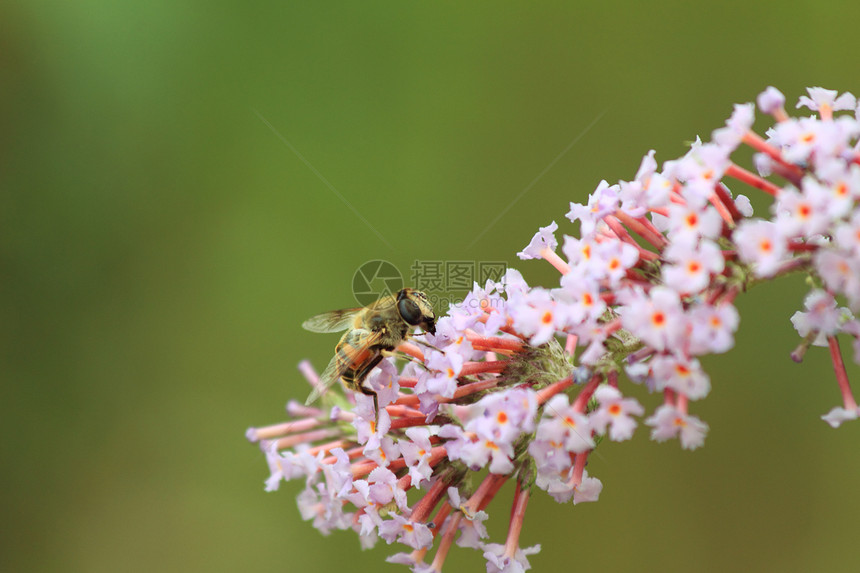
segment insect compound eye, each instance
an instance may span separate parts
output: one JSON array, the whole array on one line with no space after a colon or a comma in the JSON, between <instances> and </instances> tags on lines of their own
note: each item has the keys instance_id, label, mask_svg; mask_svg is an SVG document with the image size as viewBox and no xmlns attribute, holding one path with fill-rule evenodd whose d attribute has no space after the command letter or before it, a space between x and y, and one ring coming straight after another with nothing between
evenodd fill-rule
<instances>
[{"instance_id":1,"label":"insect compound eye","mask_svg":"<svg viewBox=\"0 0 860 573\"><path fill-rule=\"evenodd\" d=\"M423 317L418 305L409 298L403 297L398 302L398 310L404 321L411 325L417 325L422 321Z\"/></svg>"}]
</instances>

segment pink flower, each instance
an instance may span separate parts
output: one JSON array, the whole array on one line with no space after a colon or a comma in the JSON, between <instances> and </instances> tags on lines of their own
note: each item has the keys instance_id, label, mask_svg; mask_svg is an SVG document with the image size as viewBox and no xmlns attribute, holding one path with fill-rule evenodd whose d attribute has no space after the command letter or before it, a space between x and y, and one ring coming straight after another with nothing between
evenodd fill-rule
<instances>
[{"instance_id":1,"label":"pink flower","mask_svg":"<svg viewBox=\"0 0 860 573\"><path fill-rule=\"evenodd\" d=\"M688 197L695 206L703 206L713 192L714 187L730 164L728 157L733 148L728 148L715 144L693 145L690 151L678 164L678 176L685 181Z\"/></svg>"},{"instance_id":2,"label":"pink flower","mask_svg":"<svg viewBox=\"0 0 860 573\"><path fill-rule=\"evenodd\" d=\"M409 440L401 440L397 443L409 469L409 474L412 479L412 484L417 487L421 487L422 482L429 481L432 474L432 468L429 464L431 458L432 446L430 439L430 432L427 428L420 427L408 428L405 432Z\"/></svg>"},{"instance_id":3,"label":"pink flower","mask_svg":"<svg viewBox=\"0 0 860 573\"><path fill-rule=\"evenodd\" d=\"M849 318L850 314L847 310L838 308L835 299L827 292L816 288L805 297L804 305L808 312L796 312L790 320L800 336L805 337L814 331L816 335L813 345L821 346L827 346L827 337L838 333L843 317Z\"/></svg>"},{"instance_id":4,"label":"pink flower","mask_svg":"<svg viewBox=\"0 0 860 573\"><path fill-rule=\"evenodd\" d=\"M517 255L524 260L541 258L541 253L544 249L548 249L554 251L558 243L554 236L554 232L558 229L558 225L553 221L549 226L540 228L539 232L535 235L527 247Z\"/></svg>"},{"instance_id":5,"label":"pink flower","mask_svg":"<svg viewBox=\"0 0 860 573\"><path fill-rule=\"evenodd\" d=\"M592 428L599 434L605 434L608 426L610 439L614 441L623 441L631 438L636 427L637 423L632 416L640 416L644 413L644 409L638 401L632 398L624 398L617 389L607 385L602 385L595 391L594 396L600 407L589 415L589 421Z\"/></svg>"},{"instance_id":6,"label":"pink flower","mask_svg":"<svg viewBox=\"0 0 860 573\"><path fill-rule=\"evenodd\" d=\"M534 427L534 419L537 406L534 393L526 390L510 390L504 393L488 396L469 408L468 417L464 424L464 431L453 425L445 425L440 432L440 436L457 438L456 444L453 450L449 449L448 454L450 459L459 459L471 467L481 467L489 464L490 472L498 474L507 474L513 470L514 442L523 432L531 432Z\"/></svg>"},{"instance_id":7,"label":"pink flower","mask_svg":"<svg viewBox=\"0 0 860 573\"><path fill-rule=\"evenodd\" d=\"M605 180L600 182L594 192L589 197L588 205L570 203L570 210L566 216L571 222L579 221L581 225L580 233L582 237L588 237L593 235L598 224L603 217L614 212L619 206L618 186L610 186Z\"/></svg>"},{"instance_id":8,"label":"pink flower","mask_svg":"<svg viewBox=\"0 0 860 573\"><path fill-rule=\"evenodd\" d=\"M433 541L433 535L431 531L425 524L413 522L395 513L391 515L391 519L386 520L381 523L379 527L379 535L390 544L397 541L415 549L427 548L431 546Z\"/></svg>"},{"instance_id":9,"label":"pink flower","mask_svg":"<svg viewBox=\"0 0 860 573\"><path fill-rule=\"evenodd\" d=\"M720 249L712 242L708 240L703 240L697 245L691 245L683 242L670 245L666 250L664 255L667 261L672 263L663 267L663 276L666 285L681 293L696 293L701 291L709 285L712 275L722 273L725 263Z\"/></svg>"},{"instance_id":10,"label":"pink flower","mask_svg":"<svg viewBox=\"0 0 860 573\"><path fill-rule=\"evenodd\" d=\"M821 249L815 254L814 261L815 268L827 287L832 291L845 295L848 299L851 307L855 309L860 308L860 257L832 249Z\"/></svg>"},{"instance_id":11,"label":"pink flower","mask_svg":"<svg viewBox=\"0 0 860 573\"><path fill-rule=\"evenodd\" d=\"M583 205L571 203L567 217L579 226L561 230L555 222L540 229L519 257L551 263L555 279L532 288L515 269L475 287L436 321L435 334L411 332L406 342L376 365L362 381L363 389L375 392L379 407L363 392L340 393L337 386L323 396L321 405L288 402L288 421L247 430L246 437L261 447L268 467L265 490L278 490L281 480L300 479L306 483L298 498L299 514L322 532L353 529L364 547L372 547L379 538L410 548L389 558L418 572L439 572L453 544L482 550L489 571L525 571L536 548L520 549L519 540L531 491L544 491L559 503L597 501L604 485L584 469L595 448L631 438L647 408L621 393L622 373L661 396L652 398L645 424L656 442L678 437L684 450L702 447L709 426L688 410L708 395L712 382L699 357L730 350L740 321L734 300L753 285L794 272L803 273L814 287L791 320L803 340L792 355L796 360L813 345L828 346L842 403L821 418L833 427L860 417L836 336L851 338L854 360L860 363L860 323L850 312L860 310L860 121L854 95L811 87L799 103L818 115L790 119L784 110L784 95L770 87L756 98L760 109L777 121L764 138L753 132L754 105L741 103L708 143L697 140L683 157L658 165L652 150L642 159L633 181L601 182ZM487 543L487 506L508 480L516 485L505 544ZM770 219L754 219L750 199L737 190L771 198ZM750 146L758 175L736 163L731 154L740 145ZM320 377L305 360L299 368L314 388ZM565 260L555 252L561 240Z\"/></svg>"},{"instance_id":12,"label":"pink flower","mask_svg":"<svg viewBox=\"0 0 860 573\"><path fill-rule=\"evenodd\" d=\"M702 369L698 360L672 355L660 355L652 358L651 366L657 390L662 390L668 388L685 395L692 400L704 398L710 390L710 380L708 376Z\"/></svg>"},{"instance_id":13,"label":"pink flower","mask_svg":"<svg viewBox=\"0 0 860 573\"><path fill-rule=\"evenodd\" d=\"M785 231L772 222L761 220L745 220L740 223L733 234L733 240L737 244L740 257L746 263L753 265L753 272L760 277L768 277L775 274L787 257L786 240Z\"/></svg>"},{"instance_id":14,"label":"pink flower","mask_svg":"<svg viewBox=\"0 0 860 573\"><path fill-rule=\"evenodd\" d=\"M391 360L382 360L372 373L367 377L367 385L376 392L379 406L381 408L395 401L399 394L400 389L398 381L399 378L397 369Z\"/></svg>"},{"instance_id":15,"label":"pink flower","mask_svg":"<svg viewBox=\"0 0 860 573\"><path fill-rule=\"evenodd\" d=\"M603 489L603 485L601 481L594 477L588 476L587 471L584 471L581 483L574 488L573 501L574 505L586 502L594 502L598 501L599 496Z\"/></svg>"},{"instance_id":16,"label":"pink flower","mask_svg":"<svg viewBox=\"0 0 860 573\"><path fill-rule=\"evenodd\" d=\"M567 453L582 453L594 448L594 442L591 438L591 426L585 414L568 404L567 395L561 394L552 398L547 404L537 430L533 444L549 443L556 444Z\"/></svg>"},{"instance_id":17,"label":"pink flower","mask_svg":"<svg viewBox=\"0 0 860 573\"><path fill-rule=\"evenodd\" d=\"M620 309L623 327L657 350L681 346L686 333L686 327L683 310L678 293L668 288L658 286L653 288L647 295L640 289L625 292L621 298L623 305Z\"/></svg>"},{"instance_id":18,"label":"pink flower","mask_svg":"<svg viewBox=\"0 0 860 573\"><path fill-rule=\"evenodd\" d=\"M856 216L853 212L854 204L860 196L860 165L854 164L846 165L844 161L836 158L830 158L822 161L816 167L815 174L818 180L809 176L803 180L810 185L818 188L823 196L826 210L831 219L831 223L838 225L841 218Z\"/></svg>"},{"instance_id":19,"label":"pink flower","mask_svg":"<svg viewBox=\"0 0 860 573\"><path fill-rule=\"evenodd\" d=\"M713 140L722 148L729 148L733 150L740 144L743 138L750 130L755 119L754 112L754 106L751 102L747 104L735 104L733 113L727 122L725 127L715 130L712 135Z\"/></svg>"},{"instance_id":20,"label":"pink flower","mask_svg":"<svg viewBox=\"0 0 860 573\"><path fill-rule=\"evenodd\" d=\"M844 252L850 256L860 258L860 210L852 215L850 221L839 224L835 231L835 244ZM860 166L857 171L860 172Z\"/></svg>"},{"instance_id":21,"label":"pink flower","mask_svg":"<svg viewBox=\"0 0 860 573\"><path fill-rule=\"evenodd\" d=\"M692 355L700 355L710 353L723 353L729 350L734 344L734 333L737 329L739 322L739 318L736 308L730 304L723 304L716 306L705 304L698 304L693 306L688 313L690 328L691 326L687 350Z\"/></svg>"},{"instance_id":22,"label":"pink flower","mask_svg":"<svg viewBox=\"0 0 860 573\"><path fill-rule=\"evenodd\" d=\"M487 513L483 511L472 512L460 511L463 517L459 523L460 535L456 542L459 547L468 547L476 549L481 549L483 545L483 540L489 536L486 527L484 523L489 517ZM455 509L460 510L464 505L458 490L452 486L447 489L450 505Z\"/></svg>"},{"instance_id":23,"label":"pink flower","mask_svg":"<svg viewBox=\"0 0 860 573\"><path fill-rule=\"evenodd\" d=\"M854 420L860 417L860 408L848 409L840 407L835 407L827 414L820 417L833 428L837 428L846 421Z\"/></svg>"},{"instance_id":24,"label":"pink flower","mask_svg":"<svg viewBox=\"0 0 860 573\"><path fill-rule=\"evenodd\" d=\"M777 89L771 86L770 86L757 97L757 104L760 110L764 113L772 115L784 108L785 100L785 96Z\"/></svg>"},{"instance_id":25,"label":"pink flower","mask_svg":"<svg viewBox=\"0 0 860 573\"><path fill-rule=\"evenodd\" d=\"M827 111L831 112L833 111L848 110L853 111L857 104L856 99L853 95L847 92L837 97L837 91L824 89L819 87L811 87L806 89L810 97L805 96L801 96L797 104L796 108L807 107L814 111L823 111L822 115Z\"/></svg>"},{"instance_id":26,"label":"pink flower","mask_svg":"<svg viewBox=\"0 0 860 573\"><path fill-rule=\"evenodd\" d=\"M694 244L701 238L716 239L722 230L722 221L718 213L713 207L690 203L681 205L673 204L669 207L668 236L675 242Z\"/></svg>"},{"instance_id":27,"label":"pink flower","mask_svg":"<svg viewBox=\"0 0 860 573\"><path fill-rule=\"evenodd\" d=\"M568 322L563 307L559 307L548 291L536 288L522 298L510 311L515 327L518 331L531 337L530 343L535 346L545 343Z\"/></svg>"},{"instance_id":28,"label":"pink flower","mask_svg":"<svg viewBox=\"0 0 860 573\"><path fill-rule=\"evenodd\" d=\"M484 552L484 556L487 561L487 573L521 573L532 568L526 556L540 552L540 545L536 545L528 548L522 549L518 548L513 556L507 555L505 546L500 544L486 544L483 546Z\"/></svg>"},{"instance_id":29,"label":"pink flower","mask_svg":"<svg viewBox=\"0 0 860 573\"><path fill-rule=\"evenodd\" d=\"M600 296L600 288L598 282L582 276L579 272L572 272L561 278L561 288L552 292L558 301L556 307L558 330L569 330L577 333L579 326L585 323L589 325L595 325L598 320L604 313L607 306Z\"/></svg>"},{"instance_id":30,"label":"pink flower","mask_svg":"<svg viewBox=\"0 0 860 573\"><path fill-rule=\"evenodd\" d=\"M830 195L826 187L817 183L813 177L804 178L803 193L791 188L784 189L780 194L774 209L777 214L777 223L786 237L804 236L809 237L824 232L830 225L832 221L828 210Z\"/></svg>"},{"instance_id":31,"label":"pink flower","mask_svg":"<svg viewBox=\"0 0 860 573\"><path fill-rule=\"evenodd\" d=\"M390 429L391 425L391 419L385 408L380 408L379 413L375 411L372 397L364 394L356 394L356 407L354 411L356 415L353 420L353 424L356 430L358 443L364 444L366 453L381 447L382 440Z\"/></svg>"},{"instance_id":32,"label":"pink flower","mask_svg":"<svg viewBox=\"0 0 860 573\"><path fill-rule=\"evenodd\" d=\"M464 359L461 354L456 353L429 351L427 365L429 369L425 375L420 376L416 391L440 395L447 398L453 397L457 387L457 379L462 369Z\"/></svg>"},{"instance_id":33,"label":"pink flower","mask_svg":"<svg viewBox=\"0 0 860 573\"><path fill-rule=\"evenodd\" d=\"M709 426L694 416L690 416L669 405L663 405L656 410L654 415L645 420L645 424L653 427L650 437L659 443L671 438L679 437L683 449L695 449L703 445L706 434Z\"/></svg>"}]
</instances>

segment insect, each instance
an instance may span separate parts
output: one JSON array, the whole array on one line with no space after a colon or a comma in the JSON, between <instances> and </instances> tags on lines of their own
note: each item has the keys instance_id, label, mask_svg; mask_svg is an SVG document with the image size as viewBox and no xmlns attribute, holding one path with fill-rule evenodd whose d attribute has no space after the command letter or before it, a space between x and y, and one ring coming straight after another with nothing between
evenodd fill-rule
<instances>
[{"instance_id":1,"label":"insect","mask_svg":"<svg viewBox=\"0 0 860 573\"><path fill-rule=\"evenodd\" d=\"M312 317L301 325L307 330L322 333L346 331L335 348L335 354L306 401L308 405L320 397L332 384L341 379L347 388L374 397L374 410L378 413L377 393L363 385L363 381L378 363L408 337L410 328L418 326L435 335L436 316L431 305L423 292L408 288L403 288L395 294L385 296L365 307L331 311Z\"/></svg>"}]
</instances>

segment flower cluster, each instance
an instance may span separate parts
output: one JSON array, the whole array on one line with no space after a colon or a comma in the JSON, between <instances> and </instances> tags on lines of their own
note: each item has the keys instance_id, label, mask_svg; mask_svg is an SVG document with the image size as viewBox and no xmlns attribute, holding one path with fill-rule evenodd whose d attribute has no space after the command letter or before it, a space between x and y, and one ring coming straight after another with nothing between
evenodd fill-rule
<instances>
[{"instance_id":1,"label":"flower cluster","mask_svg":"<svg viewBox=\"0 0 860 573\"><path fill-rule=\"evenodd\" d=\"M776 120L763 138L752 131L754 104L739 105L707 144L697 140L685 156L658 166L652 151L643 159L633 181L601 182L585 204L571 204L567 216L580 230L556 240L557 223L541 228L519 257L546 260L561 273L557 286L529 286L520 273L510 268L500 281L479 285L437 322L435 334L424 333L398 348L411 359L399 369L394 358L385 358L363 382L378 395L378 413L370 395L328 392L321 407L288 403L289 422L248 430L248 438L261 445L271 470L265 489L276 490L282 479L305 478L306 488L298 498L300 513L324 534L337 529L355 529L363 545L399 542L410 549L388 558L418 571L440 571L452 544L480 550L490 571L525 571L538 547L520 548L519 538L529 497L536 486L560 502L597 501L603 484L584 470L589 456L601 442L630 439L646 410L638 401L623 395L618 383L625 378L662 394L662 402L643 421L657 442L677 438L685 450L703 445L709 426L689 411L689 403L706 397L712 384L698 357L730 350L740 319L733 303L738 294L759 283L789 273L805 272L813 288L792 321L802 340L792 355L798 362L810 345L829 346L844 404L822 417L834 427L860 414L848 382L836 336L841 333L853 337L855 361L860 361L860 323L849 310L860 307L860 119L854 96L814 87L797 104L815 113L808 117L788 117L781 92L769 87L757 100L759 109ZM508 479L517 484L506 543L488 543L485 525L487 505ZM768 218L754 218L749 198L729 192L730 180L774 197ZM754 149L755 173L733 163L730 156L743 144ZM299 366L313 386L319 377L307 362ZM479 482L478 471L489 470Z\"/></svg>"}]
</instances>

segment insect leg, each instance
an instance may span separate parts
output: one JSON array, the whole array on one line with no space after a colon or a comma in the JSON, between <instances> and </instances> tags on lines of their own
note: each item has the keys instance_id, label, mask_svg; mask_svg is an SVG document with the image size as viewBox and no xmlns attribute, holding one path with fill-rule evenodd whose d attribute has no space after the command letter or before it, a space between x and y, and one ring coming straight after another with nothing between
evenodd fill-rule
<instances>
[{"instance_id":1,"label":"insect leg","mask_svg":"<svg viewBox=\"0 0 860 573\"><path fill-rule=\"evenodd\" d=\"M376 415L376 422L378 423L379 414L378 399L376 392L371 389L364 386L363 381L370 372L383 358L383 354L379 353L374 358L369 361L361 370L357 372L355 379L359 381L358 388L363 394L372 396L374 405L374 411Z\"/></svg>"}]
</instances>

